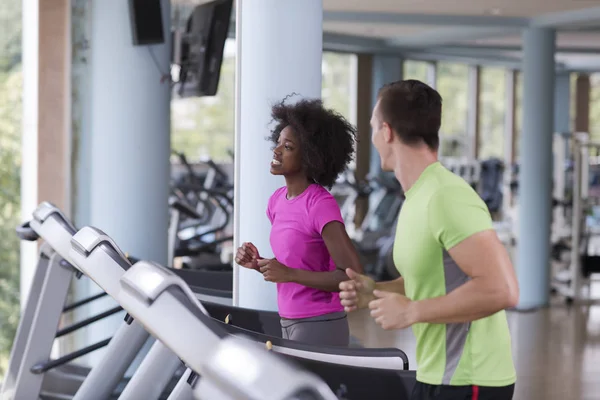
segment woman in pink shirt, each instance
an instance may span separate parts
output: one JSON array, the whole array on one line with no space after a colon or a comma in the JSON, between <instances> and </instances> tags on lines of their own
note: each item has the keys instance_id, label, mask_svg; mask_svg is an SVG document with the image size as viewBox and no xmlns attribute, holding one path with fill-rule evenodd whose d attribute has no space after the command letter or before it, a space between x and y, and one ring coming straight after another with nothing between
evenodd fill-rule
<instances>
[{"instance_id":1,"label":"woman in pink shirt","mask_svg":"<svg viewBox=\"0 0 600 400\"><path fill-rule=\"evenodd\" d=\"M351 268L360 273L362 269L357 252L346 231L339 207L335 199L329 192L339 174L344 171L353 157L356 132L353 126L337 113L324 108L321 101L304 99L294 104L279 103L272 108L272 115L276 123L270 139L274 145L270 171L274 175L284 176L286 185L275 191L268 201L267 215L272 224L270 242L275 259L263 259L253 243L244 243L237 251L236 262L243 267L254 269L263 274L265 280L277 284L278 306L284 338L315 344L347 346L349 342L349 330L347 318L339 297L339 283L348 279L344 269Z\"/></svg>"}]
</instances>

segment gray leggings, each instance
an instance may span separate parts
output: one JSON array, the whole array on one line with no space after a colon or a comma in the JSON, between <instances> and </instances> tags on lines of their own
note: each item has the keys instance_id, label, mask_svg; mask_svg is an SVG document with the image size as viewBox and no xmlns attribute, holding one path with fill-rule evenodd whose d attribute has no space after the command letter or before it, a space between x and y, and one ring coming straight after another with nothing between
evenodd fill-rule
<instances>
[{"instance_id":1,"label":"gray leggings","mask_svg":"<svg viewBox=\"0 0 600 400\"><path fill-rule=\"evenodd\" d=\"M349 327L347 317L345 312L336 312L315 317L296 319L281 319L282 333L284 339L288 339L310 344L338 346L348 347L349 343Z\"/></svg>"}]
</instances>

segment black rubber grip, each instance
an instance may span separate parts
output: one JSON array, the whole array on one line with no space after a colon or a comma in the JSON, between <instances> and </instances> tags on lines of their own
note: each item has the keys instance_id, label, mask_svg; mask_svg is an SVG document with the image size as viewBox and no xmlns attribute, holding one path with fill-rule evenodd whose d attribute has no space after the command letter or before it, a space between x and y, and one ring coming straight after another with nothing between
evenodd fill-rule
<instances>
[{"instance_id":1,"label":"black rubber grip","mask_svg":"<svg viewBox=\"0 0 600 400\"><path fill-rule=\"evenodd\" d=\"M31 241L31 242L35 241L39 239L39 235L30 227L30 225L29 221L21 225L16 228L16 232L19 238L24 241Z\"/></svg>"}]
</instances>

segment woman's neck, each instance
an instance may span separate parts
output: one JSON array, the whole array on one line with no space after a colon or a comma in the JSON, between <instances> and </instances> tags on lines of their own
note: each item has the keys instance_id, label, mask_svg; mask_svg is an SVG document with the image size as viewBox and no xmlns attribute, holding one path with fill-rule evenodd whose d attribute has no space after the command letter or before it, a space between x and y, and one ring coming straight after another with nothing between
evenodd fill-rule
<instances>
[{"instance_id":1,"label":"woman's neck","mask_svg":"<svg viewBox=\"0 0 600 400\"><path fill-rule=\"evenodd\" d=\"M300 195L310 186L311 182L304 176L299 176L286 176L287 196L288 199L292 199Z\"/></svg>"}]
</instances>

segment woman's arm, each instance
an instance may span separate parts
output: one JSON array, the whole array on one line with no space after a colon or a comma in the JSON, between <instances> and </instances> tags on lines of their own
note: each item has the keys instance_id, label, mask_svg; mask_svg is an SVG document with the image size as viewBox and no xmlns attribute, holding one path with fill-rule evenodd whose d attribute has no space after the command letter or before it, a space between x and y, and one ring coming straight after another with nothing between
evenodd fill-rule
<instances>
[{"instance_id":1,"label":"woman's arm","mask_svg":"<svg viewBox=\"0 0 600 400\"><path fill-rule=\"evenodd\" d=\"M331 292L340 292L339 284L348 279L345 270L349 268L362 275L363 270L358 253L354 245L350 239L343 224L337 221L332 221L324 226L322 233L322 237L332 258L338 268L334 271L317 272L298 269L290 269L291 281L308 287Z\"/></svg>"}]
</instances>

